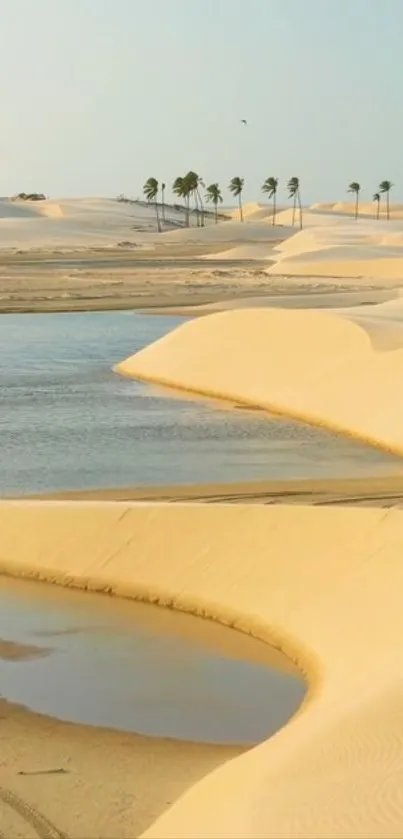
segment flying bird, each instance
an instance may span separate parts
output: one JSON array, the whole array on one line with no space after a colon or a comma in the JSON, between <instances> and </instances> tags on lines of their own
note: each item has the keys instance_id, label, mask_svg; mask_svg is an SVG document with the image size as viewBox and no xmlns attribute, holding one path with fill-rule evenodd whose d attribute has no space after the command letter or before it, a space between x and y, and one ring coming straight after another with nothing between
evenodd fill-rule
<instances>
[{"instance_id":1,"label":"flying bird","mask_svg":"<svg viewBox=\"0 0 403 839\"><path fill-rule=\"evenodd\" d=\"M246 119L241 119L241 123L243 123L246 127L247 125L248 124Z\"/></svg>"}]
</instances>

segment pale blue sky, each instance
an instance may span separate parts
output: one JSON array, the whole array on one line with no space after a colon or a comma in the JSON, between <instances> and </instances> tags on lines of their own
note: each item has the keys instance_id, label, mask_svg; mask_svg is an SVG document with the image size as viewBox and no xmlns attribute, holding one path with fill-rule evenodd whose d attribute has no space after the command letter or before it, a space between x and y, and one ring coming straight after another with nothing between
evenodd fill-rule
<instances>
[{"instance_id":1,"label":"pale blue sky","mask_svg":"<svg viewBox=\"0 0 403 839\"><path fill-rule=\"evenodd\" d=\"M403 0L198 0L0 0L0 69L2 84L0 195L40 189L53 195L140 195L143 181L151 175L170 183L174 177L192 167L209 182L218 180L224 188L234 174L246 178L245 198L260 199L259 187L267 175L277 175L283 183L291 174L300 176L304 200L343 200L348 182L353 179L363 183L363 199L370 198L380 179L390 178L396 185L392 198L403 200ZM247 130L238 122L243 116L250 121Z\"/></svg>"}]
</instances>

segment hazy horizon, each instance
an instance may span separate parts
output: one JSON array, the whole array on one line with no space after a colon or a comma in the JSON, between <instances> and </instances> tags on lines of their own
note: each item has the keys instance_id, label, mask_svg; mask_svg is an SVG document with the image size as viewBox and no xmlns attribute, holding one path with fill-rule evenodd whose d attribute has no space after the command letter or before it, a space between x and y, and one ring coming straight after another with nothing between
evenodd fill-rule
<instances>
[{"instance_id":1,"label":"hazy horizon","mask_svg":"<svg viewBox=\"0 0 403 839\"><path fill-rule=\"evenodd\" d=\"M15 0L0 0L2 16L0 66L6 83L3 98L3 130L0 141L3 170L0 193L9 195L21 191L44 191L52 196L125 194L141 198L142 184L151 175L170 185L175 177L191 168L199 172L207 182L219 181L227 204L232 203L226 188L232 175L245 177L245 200L263 200L259 187L268 175L280 177L279 203L286 201L285 182L292 175L300 176L303 202L347 199L347 183L356 179L362 184L362 201L370 201L381 179L390 179L396 185L390 198L395 202L403 199L403 180L400 176L400 139L403 123L399 108L401 53L400 38L403 10L400 0L386 0L382 8L373 0L341 0L337 3L320 0L214 0L203 0L202 4L181 0L114 0Z\"/></svg>"}]
</instances>

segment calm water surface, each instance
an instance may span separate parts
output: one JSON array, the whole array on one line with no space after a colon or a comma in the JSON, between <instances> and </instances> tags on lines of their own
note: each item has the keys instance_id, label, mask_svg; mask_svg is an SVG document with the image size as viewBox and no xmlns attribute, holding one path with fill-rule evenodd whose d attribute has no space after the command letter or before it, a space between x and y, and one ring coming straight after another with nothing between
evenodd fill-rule
<instances>
[{"instance_id":1,"label":"calm water surface","mask_svg":"<svg viewBox=\"0 0 403 839\"><path fill-rule=\"evenodd\" d=\"M264 645L232 630L173 611L89 593L68 591L38 583L15 581L0 577L0 691L5 698L60 719L126 730L148 735L207 742L247 744L264 739L283 726L298 708L305 694L306 685L287 660Z\"/></svg>"},{"instance_id":2,"label":"calm water surface","mask_svg":"<svg viewBox=\"0 0 403 839\"><path fill-rule=\"evenodd\" d=\"M390 471L398 462L393 457L291 421L280 421L260 412L221 409L208 402L168 398L145 384L121 377L111 371L113 365L176 327L185 318L138 315L129 312L107 313L25 314L0 316L0 495L67 489L149 484L239 481L257 479L362 475Z\"/></svg>"}]
</instances>

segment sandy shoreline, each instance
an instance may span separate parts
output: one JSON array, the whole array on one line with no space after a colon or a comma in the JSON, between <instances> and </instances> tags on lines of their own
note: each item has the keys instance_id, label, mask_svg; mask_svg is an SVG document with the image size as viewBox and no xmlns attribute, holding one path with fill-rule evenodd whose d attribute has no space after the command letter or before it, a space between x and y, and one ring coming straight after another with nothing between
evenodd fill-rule
<instances>
[{"instance_id":1,"label":"sandy shoreline","mask_svg":"<svg viewBox=\"0 0 403 839\"><path fill-rule=\"evenodd\" d=\"M270 837L369 836L375 823L383 826L379 836L399 836L402 820L400 800L401 740L401 539L402 511L297 505L231 504L180 504L84 501L49 502L20 500L0 502L3 569L14 576L29 576L68 585L146 600L210 618L242 630L284 651L309 677L312 692L298 715L273 738L244 753L194 784L188 774L186 794L168 810L168 796L162 817L143 834L152 837L252 836L258 818L260 835ZM130 749L125 763L114 750L113 769L120 792L131 789L127 820L131 818L137 778ZM53 799L45 815L57 824L56 815L68 820L60 799ZM104 765L98 760L98 791L104 801ZM75 814L78 821L81 807L94 814L84 798L77 797ZM116 789L108 798L109 814L119 805ZM379 791L369 809L369 788ZM149 778L159 774L152 762ZM99 737L99 749L104 749L104 736ZM396 770L390 773L392 759Z\"/></svg>"},{"instance_id":2,"label":"sandy shoreline","mask_svg":"<svg viewBox=\"0 0 403 839\"><path fill-rule=\"evenodd\" d=\"M151 487L129 487L86 490L75 490L25 496L27 498L42 500L77 501L131 501L180 503L193 502L216 503L244 503L330 505L344 504L358 506L400 506L403 502L403 464L402 474L369 477L365 478L288 480L243 482L223 484L178 485Z\"/></svg>"},{"instance_id":3,"label":"sandy shoreline","mask_svg":"<svg viewBox=\"0 0 403 839\"><path fill-rule=\"evenodd\" d=\"M210 619L249 634L285 653L309 680L309 697L299 713L276 736L245 752L161 741L57 723L0 702L2 749L0 759L0 837L34 835L44 839L145 835L151 839L254 837L402 837L402 592L403 468L401 473L364 479L281 481L178 487L135 487L66 492L0 501L1 573L140 600ZM295 417L396 452L403 452L402 414L403 326L403 206L393 206L390 220L373 220L373 206L361 205L362 217L356 221L352 204L314 205L304 210L304 229L292 227L292 207L278 213L279 230L273 229L266 206L245 206L245 225L233 218L219 225L185 229L175 208L170 208L169 230L157 236L148 205L122 206L110 200L71 199L32 208L2 199L0 230L0 312L130 309L173 314L211 314L208 318L188 320L179 330L117 365L124 375ZM312 301L315 293L332 294L333 313L267 308L267 296L298 294ZM16 657L23 652L5 645L2 654ZM249 311L237 311L241 297L250 302Z\"/></svg>"},{"instance_id":4,"label":"sandy shoreline","mask_svg":"<svg viewBox=\"0 0 403 839\"><path fill-rule=\"evenodd\" d=\"M357 302L376 302L393 297L399 287L399 283L390 283L387 288L378 282L364 284L356 280L325 278L314 283L298 276L267 276L268 263L256 260L227 262L219 261L202 262L191 255L178 259L151 256L147 259L135 260L130 254L127 258L117 251L106 255L79 255L71 260L58 255L49 261L44 253L33 260L16 258L5 261L4 255L0 254L0 314L137 310L155 314L201 315L209 313L211 306L223 304L233 306L237 300L255 298L258 304L267 298L285 295L340 295L344 300L351 296Z\"/></svg>"},{"instance_id":5,"label":"sandy shoreline","mask_svg":"<svg viewBox=\"0 0 403 839\"><path fill-rule=\"evenodd\" d=\"M189 787L225 761L242 753L242 749L234 747L220 747L151 738L81 725L65 723L34 713L0 699L0 835L6 839L38 836L42 839L83 839L109 839L113 836L129 839L139 835L152 824L159 815Z\"/></svg>"},{"instance_id":6,"label":"sandy shoreline","mask_svg":"<svg viewBox=\"0 0 403 839\"><path fill-rule=\"evenodd\" d=\"M214 269L205 268L196 263L193 268L177 265L173 267L170 262L162 261L159 267L147 264L141 268L129 268L119 258L117 264L112 270L106 260L102 266L91 267L91 261L74 268L52 266L44 271L44 266L21 265L10 270L4 268L0 273L0 313L61 312L140 309L154 307L163 310L167 306L178 307L210 303L227 299L238 294L247 295L262 290L263 283L260 270L255 267L251 269L235 268L231 271L231 283L228 282L228 272L223 270L222 265Z\"/></svg>"}]
</instances>

